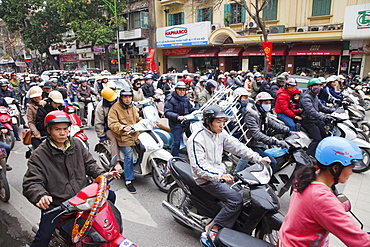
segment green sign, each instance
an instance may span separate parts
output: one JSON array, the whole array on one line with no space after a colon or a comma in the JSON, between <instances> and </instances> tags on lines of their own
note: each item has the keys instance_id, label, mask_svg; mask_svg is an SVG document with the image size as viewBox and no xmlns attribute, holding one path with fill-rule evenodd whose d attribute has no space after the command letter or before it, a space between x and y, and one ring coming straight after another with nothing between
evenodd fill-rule
<instances>
[{"instance_id":1,"label":"green sign","mask_svg":"<svg viewBox=\"0 0 370 247\"><path fill-rule=\"evenodd\" d=\"M357 19L356 21L358 30L359 29L366 28L370 28L370 10L365 10L367 11L360 11L359 10Z\"/></svg>"}]
</instances>

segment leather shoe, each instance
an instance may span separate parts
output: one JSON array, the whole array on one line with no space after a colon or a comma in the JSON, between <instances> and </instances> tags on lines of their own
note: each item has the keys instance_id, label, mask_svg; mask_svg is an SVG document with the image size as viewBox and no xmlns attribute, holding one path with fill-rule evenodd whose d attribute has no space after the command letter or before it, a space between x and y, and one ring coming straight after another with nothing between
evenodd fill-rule
<instances>
[{"instance_id":1,"label":"leather shoe","mask_svg":"<svg viewBox=\"0 0 370 247\"><path fill-rule=\"evenodd\" d=\"M11 171L13 168L8 164L6 164L6 171Z\"/></svg>"},{"instance_id":2,"label":"leather shoe","mask_svg":"<svg viewBox=\"0 0 370 247\"><path fill-rule=\"evenodd\" d=\"M18 141L21 141L20 137L18 137L14 138Z\"/></svg>"}]
</instances>

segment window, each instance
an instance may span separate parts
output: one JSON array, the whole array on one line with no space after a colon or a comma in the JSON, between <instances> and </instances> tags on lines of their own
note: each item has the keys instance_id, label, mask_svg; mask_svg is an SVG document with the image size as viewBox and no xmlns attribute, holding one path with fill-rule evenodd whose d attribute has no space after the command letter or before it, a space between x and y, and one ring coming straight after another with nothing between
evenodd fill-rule
<instances>
[{"instance_id":1,"label":"window","mask_svg":"<svg viewBox=\"0 0 370 247\"><path fill-rule=\"evenodd\" d=\"M207 21L211 21L212 23L213 9L214 8L210 7L208 8L198 9L198 16L197 21L200 22Z\"/></svg>"},{"instance_id":2,"label":"window","mask_svg":"<svg viewBox=\"0 0 370 247\"><path fill-rule=\"evenodd\" d=\"M313 0L312 11L312 16L317 16L330 15L331 7L331 0Z\"/></svg>"},{"instance_id":3,"label":"window","mask_svg":"<svg viewBox=\"0 0 370 247\"><path fill-rule=\"evenodd\" d=\"M143 11L139 12L135 12L123 15L126 19L126 23L121 24L119 28L119 31L125 31L130 30L143 28L147 28L149 25L149 17L148 12Z\"/></svg>"},{"instance_id":4,"label":"window","mask_svg":"<svg viewBox=\"0 0 370 247\"><path fill-rule=\"evenodd\" d=\"M271 0L268 4L266 8L264 8L262 18L263 16L263 20L269 21L270 20L277 20L278 1L279 0Z\"/></svg>"},{"instance_id":5,"label":"window","mask_svg":"<svg viewBox=\"0 0 370 247\"><path fill-rule=\"evenodd\" d=\"M168 24L169 26L178 25L184 24L184 12L180 12L182 13L170 14L168 14Z\"/></svg>"},{"instance_id":6,"label":"window","mask_svg":"<svg viewBox=\"0 0 370 247\"><path fill-rule=\"evenodd\" d=\"M244 23L245 21L245 12L246 14L245 8L240 5L240 4L235 3L233 4L225 4L224 7L224 18L225 24L233 24Z\"/></svg>"}]
</instances>

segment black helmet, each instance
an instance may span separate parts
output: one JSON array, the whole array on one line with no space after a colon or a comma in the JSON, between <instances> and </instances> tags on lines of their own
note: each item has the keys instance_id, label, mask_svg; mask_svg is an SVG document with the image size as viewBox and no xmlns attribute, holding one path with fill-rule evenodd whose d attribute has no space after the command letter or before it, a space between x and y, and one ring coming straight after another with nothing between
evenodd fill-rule
<instances>
[{"instance_id":1,"label":"black helmet","mask_svg":"<svg viewBox=\"0 0 370 247\"><path fill-rule=\"evenodd\" d=\"M228 118L228 115L226 114L224 109L217 105L211 105L207 107L206 107L203 112L203 123L206 127L208 125L206 121L208 118L208 123L212 123L214 119L219 118Z\"/></svg>"},{"instance_id":2,"label":"black helmet","mask_svg":"<svg viewBox=\"0 0 370 247\"><path fill-rule=\"evenodd\" d=\"M133 96L133 92L131 88L129 87L123 87L123 88L120 92L120 96Z\"/></svg>"},{"instance_id":3,"label":"black helmet","mask_svg":"<svg viewBox=\"0 0 370 247\"><path fill-rule=\"evenodd\" d=\"M210 91L212 87L217 88L217 82L212 79L210 79L206 82L205 89L208 91Z\"/></svg>"}]
</instances>

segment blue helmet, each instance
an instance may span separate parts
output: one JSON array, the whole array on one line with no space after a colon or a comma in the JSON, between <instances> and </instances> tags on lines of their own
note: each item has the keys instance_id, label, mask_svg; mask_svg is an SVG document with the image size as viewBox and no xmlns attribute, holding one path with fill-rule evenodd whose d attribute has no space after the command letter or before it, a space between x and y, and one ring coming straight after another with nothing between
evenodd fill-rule
<instances>
[{"instance_id":1,"label":"blue helmet","mask_svg":"<svg viewBox=\"0 0 370 247\"><path fill-rule=\"evenodd\" d=\"M181 82L177 82L175 85L175 89L186 89L186 84L184 82L180 81Z\"/></svg>"},{"instance_id":2,"label":"blue helmet","mask_svg":"<svg viewBox=\"0 0 370 247\"><path fill-rule=\"evenodd\" d=\"M212 87L217 88L217 82L212 79L210 79L206 82L205 87L205 89L209 91L210 91Z\"/></svg>"},{"instance_id":3,"label":"blue helmet","mask_svg":"<svg viewBox=\"0 0 370 247\"><path fill-rule=\"evenodd\" d=\"M356 144L349 140L341 137L331 136L333 137L328 137L323 139L318 145L316 150L315 157L322 165L327 166L337 162L345 166L349 166L354 162L362 160L362 153L360 149Z\"/></svg>"}]
</instances>

